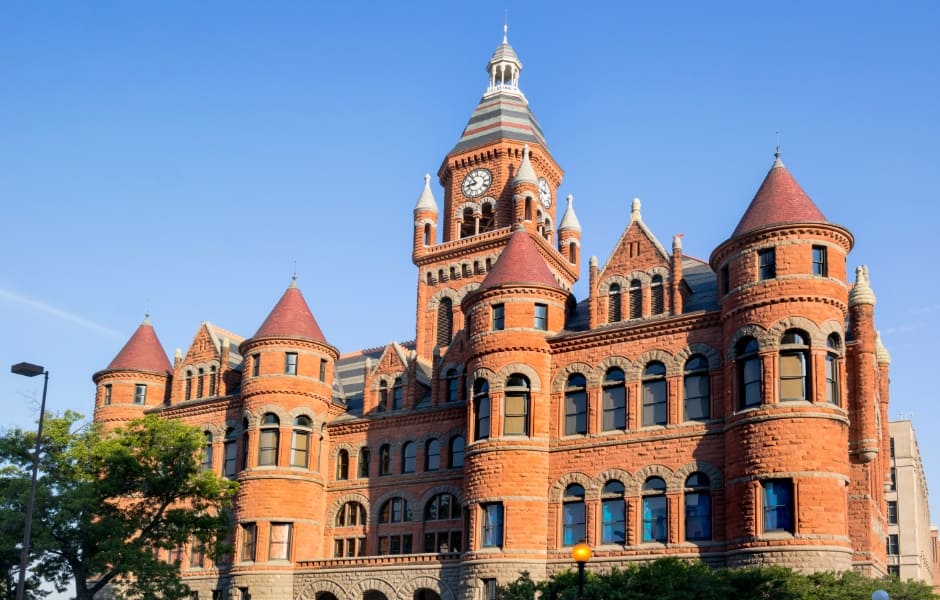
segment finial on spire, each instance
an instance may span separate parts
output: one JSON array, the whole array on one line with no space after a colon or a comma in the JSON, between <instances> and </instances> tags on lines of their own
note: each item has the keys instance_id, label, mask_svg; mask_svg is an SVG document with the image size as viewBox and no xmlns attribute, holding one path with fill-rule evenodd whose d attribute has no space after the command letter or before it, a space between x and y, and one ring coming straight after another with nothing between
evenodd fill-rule
<instances>
[{"instance_id":1,"label":"finial on spire","mask_svg":"<svg viewBox=\"0 0 940 600\"><path fill-rule=\"evenodd\" d=\"M143 324L148 325L150 325L150 316L149 309L145 311L145 316L143 322Z\"/></svg>"},{"instance_id":2,"label":"finial on spire","mask_svg":"<svg viewBox=\"0 0 940 600\"><path fill-rule=\"evenodd\" d=\"M296 260L294 260L294 267L291 278L291 283L289 287L292 288L296 288L297 286L297 275Z\"/></svg>"},{"instance_id":3,"label":"finial on spire","mask_svg":"<svg viewBox=\"0 0 940 600\"><path fill-rule=\"evenodd\" d=\"M780 157L781 156L780 143L780 133L778 130L776 133L776 144L774 156L775 160L772 168L782 167L784 166Z\"/></svg>"},{"instance_id":4,"label":"finial on spire","mask_svg":"<svg viewBox=\"0 0 940 600\"><path fill-rule=\"evenodd\" d=\"M508 8L507 8L504 15L503 40L503 44L508 44Z\"/></svg>"},{"instance_id":5,"label":"finial on spire","mask_svg":"<svg viewBox=\"0 0 940 600\"><path fill-rule=\"evenodd\" d=\"M632 202L631 207L631 222L641 220L641 202L639 198L635 197Z\"/></svg>"}]
</instances>

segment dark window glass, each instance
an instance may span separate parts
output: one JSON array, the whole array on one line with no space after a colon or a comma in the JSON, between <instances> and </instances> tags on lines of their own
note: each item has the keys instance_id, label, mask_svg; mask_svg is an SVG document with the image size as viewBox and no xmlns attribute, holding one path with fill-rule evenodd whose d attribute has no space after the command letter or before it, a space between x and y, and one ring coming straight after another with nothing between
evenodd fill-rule
<instances>
[{"instance_id":1,"label":"dark window glass","mask_svg":"<svg viewBox=\"0 0 940 600\"><path fill-rule=\"evenodd\" d=\"M826 387L826 401L838 406L841 405L839 384L841 365L841 360L839 353L841 346L839 335L834 333L828 336L827 343L827 351L825 367Z\"/></svg>"},{"instance_id":2,"label":"dark window glass","mask_svg":"<svg viewBox=\"0 0 940 600\"><path fill-rule=\"evenodd\" d=\"M656 275L652 277L650 293L651 293L651 314L656 315L664 313L665 308L663 280L661 275Z\"/></svg>"},{"instance_id":3,"label":"dark window glass","mask_svg":"<svg viewBox=\"0 0 940 600\"><path fill-rule=\"evenodd\" d=\"M191 371L186 371L185 384L184 399L189 401L192 397L192 391L193 375Z\"/></svg>"},{"instance_id":4,"label":"dark window glass","mask_svg":"<svg viewBox=\"0 0 940 600\"><path fill-rule=\"evenodd\" d=\"M548 308L546 304L535 303L534 322L534 328L538 330L547 330L548 328L547 317Z\"/></svg>"},{"instance_id":5,"label":"dark window glass","mask_svg":"<svg viewBox=\"0 0 940 600\"><path fill-rule=\"evenodd\" d=\"M379 475L389 475L391 472L391 450L389 444L383 444L380 448L380 454L379 459L380 463L379 468Z\"/></svg>"},{"instance_id":6,"label":"dark window glass","mask_svg":"<svg viewBox=\"0 0 940 600\"><path fill-rule=\"evenodd\" d=\"M146 404L146 398L147 386L144 384L136 384L135 387L134 404Z\"/></svg>"},{"instance_id":7,"label":"dark window glass","mask_svg":"<svg viewBox=\"0 0 940 600\"><path fill-rule=\"evenodd\" d=\"M260 375L260 354L257 353L252 355L252 376L256 377Z\"/></svg>"},{"instance_id":8,"label":"dark window glass","mask_svg":"<svg viewBox=\"0 0 940 600\"><path fill-rule=\"evenodd\" d=\"M630 318L634 319L642 317L642 295L641 282L638 280L633 280L630 285L629 296L629 302Z\"/></svg>"},{"instance_id":9,"label":"dark window glass","mask_svg":"<svg viewBox=\"0 0 940 600\"><path fill-rule=\"evenodd\" d=\"M400 522L411 521L411 514L409 510L405 499L396 497L388 500L382 505L379 514L379 523L396 523Z\"/></svg>"},{"instance_id":10,"label":"dark window glass","mask_svg":"<svg viewBox=\"0 0 940 600\"><path fill-rule=\"evenodd\" d=\"M233 428L227 428L224 443L224 459L223 471L225 476L231 479L235 478L237 471L237 450L238 442Z\"/></svg>"},{"instance_id":11,"label":"dark window glass","mask_svg":"<svg viewBox=\"0 0 940 600\"><path fill-rule=\"evenodd\" d=\"M759 251L758 252L758 266L759 280L766 280L776 278L775 259L775 250L771 248Z\"/></svg>"},{"instance_id":12,"label":"dark window glass","mask_svg":"<svg viewBox=\"0 0 940 600\"><path fill-rule=\"evenodd\" d=\"M257 538L256 523L244 523L242 526L242 550L241 561L254 561L256 554L256 542Z\"/></svg>"},{"instance_id":13,"label":"dark window glass","mask_svg":"<svg viewBox=\"0 0 940 600\"><path fill-rule=\"evenodd\" d=\"M503 507L501 503L481 504L482 516L482 547L497 547L502 546L503 540Z\"/></svg>"},{"instance_id":14,"label":"dark window glass","mask_svg":"<svg viewBox=\"0 0 940 600\"><path fill-rule=\"evenodd\" d=\"M619 321L622 319L622 298L620 284L611 284L608 297L608 322L611 323Z\"/></svg>"},{"instance_id":15,"label":"dark window glass","mask_svg":"<svg viewBox=\"0 0 940 600\"><path fill-rule=\"evenodd\" d=\"M563 516L562 533L563 545L571 546L585 540L585 515L584 488L576 483L566 487L563 503Z\"/></svg>"},{"instance_id":16,"label":"dark window glass","mask_svg":"<svg viewBox=\"0 0 940 600\"><path fill-rule=\"evenodd\" d=\"M652 362L646 368L643 375L643 418L642 422L643 426L656 425L665 425L667 421L667 383L665 377L666 372L664 364L657 362Z\"/></svg>"},{"instance_id":17,"label":"dark window glass","mask_svg":"<svg viewBox=\"0 0 940 600\"><path fill-rule=\"evenodd\" d=\"M447 387L446 402L457 402L459 399L459 377L456 369L448 369L446 376Z\"/></svg>"},{"instance_id":18,"label":"dark window glass","mask_svg":"<svg viewBox=\"0 0 940 600\"><path fill-rule=\"evenodd\" d=\"M886 551L888 555L899 555L899 534L890 534L887 536Z\"/></svg>"},{"instance_id":19,"label":"dark window glass","mask_svg":"<svg viewBox=\"0 0 940 600\"><path fill-rule=\"evenodd\" d=\"M624 372L618 368L610 368L605 375L602 392L603 416L603 429L606 431L626 428L626 392Z\"/></svg>"},{"instance_id":20,"label":"dark window glass","mask_svg":"<svg viewBox=\"0 0 940 600\"><path fill-rule=\"evenodd\" d=\"M608 481L602 491L601 510L602 514L601 523L601 543L606 544L626 544L626 507L624 497L625 488L620 481Z\"/></svg>"},{"instance_id":21,"label":"dark window glass","mask_svg":"<svg viewBox=\"0 0 940 600\"><path fill-rule=\"evenodd\" d=\"M394 382L392 393L392 410L400 410L403 406L403 382L401 377L397 377Z\"/></svg>"},{"instance_id":22,"label":"dark window glass","mask_svg":"<svg viewBox=\"0 0 940 600\"><path fill-rule=\"evenodd\" d=\"M737 342L736 355L739 399L739 407L744 408L761 405L762 400L762 371L761 360L758 354L758 344L754 338L746 337Z\"/></svg>"},{"instance_id":23,"label":"dark window glass","mask_svg":"<svg viewBox=\"0 0 940 600\"><path fill-rule=\"evenodd\" d=\"M402 448L402 473L413 473L416 469L416 445L412 442L406 442Z\"/></svg>"},{"instance_id":24,"label":"dark window glass","mask_svg":"<svg viewBox=\"0 0 940 600\"><path fill-rule=\"evenodd\" d=\"M812 248L812 261L813 275L824 277L828 276L828 265L827 248L824 246L814 246Z\"/></svg>"},{"instance_id":25,"label":"dark window glass","mask_svg":"<svg viewBox=\"0 0 940 600\"><path fill-rule=\"evenodd\" d=\"M711 539L711 500L709 488L710 482L707 476L702 473L692 473L685 482L685 536L687 540L698 541Z\"/></svg>"},{"instance_id":26,"label":"dark window glass","mask_svg":"<svg viewBox=\"0 0 940 600\"><path fill-rule=\"evenodd\" d=\"M436 342L438 346L445 346L449 345L452 339L453 331L453 301L446 297L441 299L438 306L437 323L437 338Z\"/></svg>"},{"instance_id":27,"label":"dark window glass","mask_svg":"<svg viewBox=\"0 0 940 600\"><path fill-rule=\"evenodd\" d=\"M683 387L684 391L684 407L686 420L704 420L710 418L710 392L708 366L708 360L703 355L693 355L685 364Z\"/></svg>"},{"instance_id":28,"label":"dark window glass","mask_svg":"<svg viewBox=\"0 0 940 600\"><path fill-rule=\"evenodd\" d=\"M349 464L349 455L347 450L342 449L337 453L336 466L336 480L348 480Z\"/></svg>"},{"instance_id":29,"label":"dark window glass","mask_svg":"<svg viewBox=\"0 0 940 600\"><path fill-rule=\"evenodd\" d=\"M568 379L566 387L564 403L565 407L565 415L564 430L566 435L583 434L587 432L587 401L586 378L580 374L572 374Z\"/></svg>"},{"instance_id":30,"label":"dark window glass","mask_svg":"<svg viewBox=\"0 0 940 600\"><path fill-rule=\"evenodd\" d=\"M656 541L665 543L667 539L667 502L665 494L666 486L664 480L658 477L650 477L644 484L642 502L643 532L642 538L644 542Z\"/></svg>"},{"instance_id":31,"label":"dark window glass","mask_svg":"<svg viewBox=\"0 0 940 600\"><path fill-rule=\"evenodd\" d=\"M763 485L763 497L764 531L781 531L794 532L793 491L792 481L787 479L780 479L776 480L764 480Z\"/></svg>"},{"instance_id":32,"label":"dark window glass","mask_svg":"<svg viewBox=\"0 0 940 600\"><path fill-rule=\"evenodd\" d=\"M460 504L455 495L448 493L442 493L434 496L429 500L425 507L424 520L429 521L448 520L460 518L462 513Z\"/></svg>"},{"instance_id":33,"label":"dark window glass","mask_svg":"<svg viewBox=\"0 0 940 600\"><path fill-rule=\"evenodd\" d=\"M431 439L426 443L425 452L425 471L435 471L440 469L440 441L436 439Z\"/></svg>"},{"instance_id":34,"label":"dark window glass","mask_svg":"<svg viewBox=\"0 0 940 600\"><path fill-rule=\"evenodd\" d=\"M452 468L456 468L463 467L464 463L464 453L465 441L463 437L458 435L451 439L450 444L449 461L449 466Z\"/></svg>"},{"instance_id":35,"label":"dark window glass","mask_svg":"<svg viewBox=\"0 0 940 600\"><path fill-rule=\"evenodd\" d=\"M474 439L484 439L490 437L490 398L488 392L488 381L479 378L474 385L474 404L475 422Z\"/></svg>"},{"instance_id":36,"label":"dark window glass","mask_svg":"<svg viewBox=\"0 0 940 600\"><path fill-rule=\"evenodd\" d=\"M890 524L898 524L898 508L897 501L887 501L887 522Z\"/></svg>"},{"instance_id":37,"label":"dark window glass","mask_svg":"<svg viewBox=\"0 0 940 600\"><path fill-rule=\"evenodd\" d=\"M504 330L505 326L504 304L496 304L492 306L493 314L493 330L496 331Z\"/></svg>"},{"instance_id":38,"label":"dark window glass","mask_svg":"<svg viewBox=\"0 0 940 600\"><path fill-rule=\"evenodd\" d=\"M378 393L379 393L377 409L380 413L389 410L389 395L388 384L384 381L379 382L379 388Z\"/></svg>"},{"instance_id":39,"label":"dark window glass","mask_svg":"<svg viewBox=\"0 0 940 600\"><path fill-rule=\"evenodd\" d=\"M284 373L288 375L297 375L298 369L298 357L297 353L293 352L287 352L285 355L285 362Z\"/></svg>"},{"instance_id":40,"label":"dark window glass","mask_svg":"<svg viewBox=\"0 0 940 600\"><path fill-rule=\"evenodd\" d=\"M367 446L360 449L358 460L358 474L359 478L367 478L370 474L371 451Z\"/></svg>"}]
</instances>

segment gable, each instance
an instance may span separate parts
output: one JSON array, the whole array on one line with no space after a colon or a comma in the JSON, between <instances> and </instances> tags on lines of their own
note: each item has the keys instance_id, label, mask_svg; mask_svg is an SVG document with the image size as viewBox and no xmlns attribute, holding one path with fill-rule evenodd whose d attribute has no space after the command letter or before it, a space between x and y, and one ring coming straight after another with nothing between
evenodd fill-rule
<instances>
[{"instance_id":1,"label":"gable","mask_svg":"<svg viewBox=\"0 0 940 600\"><path fill-rule=\"evenodd\" d=\"M663 247L644 224L639 220L633 220L627 227L618 242L608 260L599 273L601 281L612 276L627 276L635 272L648 272L657 267L670 268L670 258Z\"/></svg>"}]
</instances>

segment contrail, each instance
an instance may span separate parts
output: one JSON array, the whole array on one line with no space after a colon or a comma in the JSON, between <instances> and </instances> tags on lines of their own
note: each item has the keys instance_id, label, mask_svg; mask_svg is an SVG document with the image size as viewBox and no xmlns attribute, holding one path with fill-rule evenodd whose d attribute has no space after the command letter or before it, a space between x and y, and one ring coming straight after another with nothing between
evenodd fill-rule
<instances>
[{"instance_id":1,"label":"contrail","mask_svg":"<svg viewBox=\"0 0 940 600\"><path fill-rule=\"evenodd\" d=\"M113 329L57 308L41 301L35 300L0 288L0 299L8 300L34 310L46 313L66 321L91 329L104 333L112 337L118 338L122 335Z\"/></svg>"}]
</instances>

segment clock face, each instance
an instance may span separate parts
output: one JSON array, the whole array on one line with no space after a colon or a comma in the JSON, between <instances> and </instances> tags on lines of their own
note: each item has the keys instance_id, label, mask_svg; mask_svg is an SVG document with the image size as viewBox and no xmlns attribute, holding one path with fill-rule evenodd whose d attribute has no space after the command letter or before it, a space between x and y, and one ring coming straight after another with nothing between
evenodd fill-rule
<instances>
[{"instance_id":1,"label":"clock face","mask_svg":"<svg viewBox=\"0 0 940 600\"><path fill-rule=\"evenodd\" d=\"M461 184L461 190L464 196L471 198L475 198L480 196L488 190L492 182L492 174L488 169L482 168L477 168L468 173Z\"/></svg>"},{"instance_id":2,"label":"clock face","mask_svg":"<svg viewBox=\"0 0 940 600\"><path fill-rule=\"evenodd\" d=\"M538 179L538 189L540 201L545 208L550 208L552 204L552 194L550 186L548 182L543 176Z\"/></svg>"}]
</instances>

